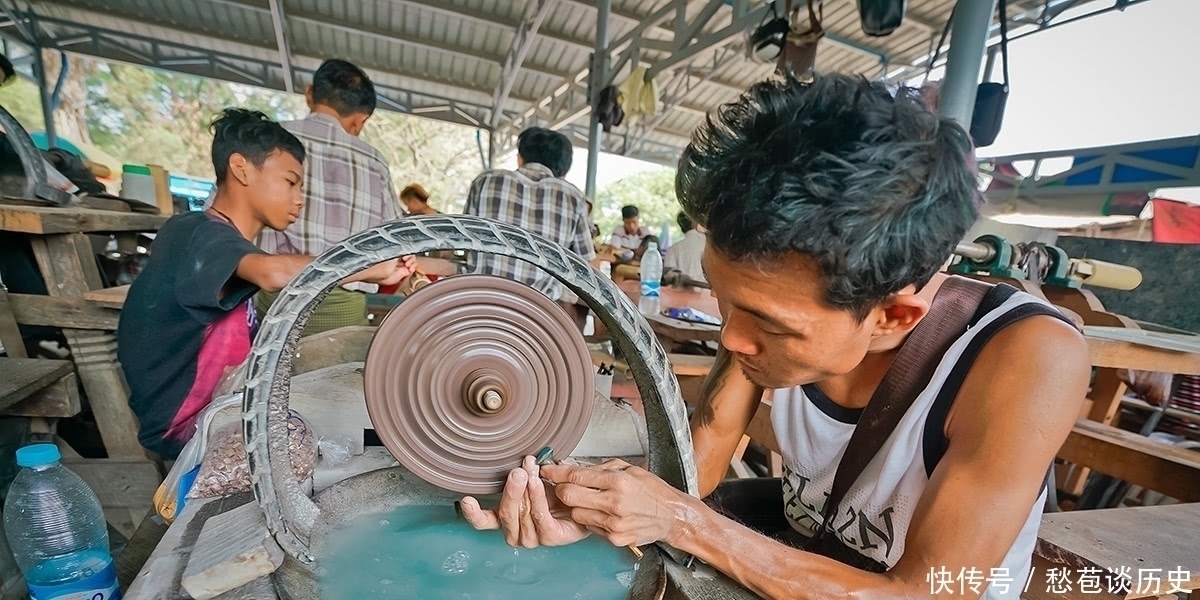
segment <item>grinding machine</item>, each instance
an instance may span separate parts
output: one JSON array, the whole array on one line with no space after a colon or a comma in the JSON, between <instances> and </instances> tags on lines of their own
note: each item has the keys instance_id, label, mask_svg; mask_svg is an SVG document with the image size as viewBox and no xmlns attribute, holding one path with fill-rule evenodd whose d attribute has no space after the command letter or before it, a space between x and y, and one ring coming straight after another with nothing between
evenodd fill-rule
<instances>
[{"instance_id":1,"label":"grinding machine","mask_svg":"<svg viewBox=\"0 0 1200 600\"><path fill-rule=\"evenodd\" d=\"M595 397L595 370L582 335L560 307L529 287L505 279L481 275L457 275L420 288L389 313L374 332L354 385L359 385L369 424L397 465L336 478L313 493L293 476L288 447L289 402L328 391L307 373L293 377L293 367L311 356L299 357L301 333L314 308L338 282L383 260L424 252L457 250L501 255L531 263L555 277L587 304L610 333L614 350L624 356L644 404L638 448L649 470L680 490L696 495L698 487L686 410L666 352L636 307L610 279L568 250L515 227L476 217L437 215L400 220L355 235L318 257L285 288L263 319L246 364L241 420L255 499L270 536L284 552L283 561L270 578L274 595L295 600L319 597L318 564L333 533L366 516L385 513L404 505L451 504L466 494L486 496L500 492L507 474L522 458L550 445L559 459L572 454L598 419L594 407L608 404ZM1003 280L1078 289L1081 282L1128 289L1136 286L1141 273L1120 265L1072 259L1052 246L1009 243L997 237L960 245L950 271ZM643 547L630 591L630 599L691 598L741 599L755 597L728 578L675 549L662 545Z\"/></svg>"},{"instance_id":2,"label":"grinding machine","mask_svg":"<svg viewBox=\"0 0 1200 600\"><path fill-rule=\"evenodd\" d=\"M498 494L508 473L523 457L549 445L563 458L581 441L591 415L595 371L582 335L562 310L535 290L508 280L482 275L460 275L430 284L411 295L384 319L371 342L362 373L365 401L377 436L400 465L353 476L310 496L292 475L288 456L287 423L292 367L301 333L314 307L337 282L383 260L431 251L459 250L503 255L534 264L559 280L591 308L610 333L614 349L626 358L643 401L647 468L677 488L696 495L697 483L686 410L664 349L630 300L607 278L580 257L536 235L486 219L463 216L425 216L389 223L353 236L316 259L284 289L263 320L247 362L242 419L255 497L272 536L287 555L273 577L280 598L318 598L317 565L329 535L357 518L412 504L449 504L467 494ZM673 548L646 546L631 588L631 598L693 597L697 586L726 598L753 598L739 586Z\"/></svg>"}]
</instances>

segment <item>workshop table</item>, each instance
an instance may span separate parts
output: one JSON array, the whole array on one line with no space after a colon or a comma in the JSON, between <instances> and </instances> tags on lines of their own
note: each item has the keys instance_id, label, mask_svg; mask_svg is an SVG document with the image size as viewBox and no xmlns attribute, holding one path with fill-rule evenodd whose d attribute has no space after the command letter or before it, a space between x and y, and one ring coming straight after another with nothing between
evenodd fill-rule
<instances>
[{"instance_id":1,"label":"workshop table","mask_svg":"<svg viewBox=\"0 0 1200 600\"><path fill-rule=\"evenodd\" d=\"M1200 541L1196 534L1200 526L1200 503L1181 504L1053 513L1044 515L1040 526L1029 590L1021 596L1027 600L1086 598L1097 600L1123 598L1174 598L1177 593L1190 592L1190 598L1200 598ZM1109 573L1124 575L1120 578L1128 586L1109 585ZM1052 568L1056 574L1055 581L1047 582Z\"/></svg>"},{"instance_id":2,"label":"workshop table","mask_svg":"<svg viewBox=\"0 0 1200 600\"><path fill-rule=\"evenodd\" d=\"M721 330L720 326L685 321L660 314L644 316L656 334L665 340L676 342L719 342ZM661 287L660 292L660 307L662 311L671 308L692 308L718 318L720 314L717 300L708 289L684 289L672 287ZM640 282L636 280L624 280L616 284L637 306L640 300Z\"/></svg>"},{"instance_id":3,"label":"workshop table","mask_svg":"<svg viewBox=\"0 0 1200 600\"><path fill-rule=\"evenodd\" d=\"M0 232L27 236L49 296L10 294L9 299L18 324L62 327L79 378L85 390L109 458L145 458L146 454L137 439L137 422L128 404L129 391L117 359L115 332L120 308L112 301L91 302L86 296L102 289L102 281L88 234L121 234L157 231L169 217L159 215L80 208L56 208L0 204Z\"/></svg>"}]
</instances>

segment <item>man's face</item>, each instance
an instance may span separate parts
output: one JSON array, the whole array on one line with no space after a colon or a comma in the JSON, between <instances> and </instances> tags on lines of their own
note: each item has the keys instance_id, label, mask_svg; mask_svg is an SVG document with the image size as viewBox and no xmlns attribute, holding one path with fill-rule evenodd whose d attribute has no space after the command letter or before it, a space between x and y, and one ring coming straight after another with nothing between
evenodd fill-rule
<instances>
[{"instance_id":1,"label":"man's face","mask_svg":"<svg viewBox=\"0 0 1200 600\"><path fill-rule=\"evenodd\" d=\"M638 216L623 219L623 226L626 233L631 235L637 233L640 227L639 218Z\"/></svg>"},{"instance_id":2,"label":"man's face","mask_svg":"<svg viewBox=\"0 0 1200 600\"><path fill-rule=\"evenodd\" d=\"M708 244L704 250L702 263L714 295L718 300L723 323L721 340L749 380L767 389L788 387L821 381L851 371L864 359L872 339L872 318L858 322L851 313L829 306L825 300L825 280L810 258L794 253L761 268L754 264L730 261Z\"/></svg>"},{"instance_id":3,"label":"man's face","mask_svg":"<svg viewBox=\"0 0 1200 600\"><path fill-rule=\"evenodd\" d=\"M260 220L273 230L282 231L297 220L304 203L302 192L303 180L303 165L289 153L277 150L267 157L261 168L256 168L251 162L246 162L247 180L252 206Z\"/></svg>"}]
</instances>

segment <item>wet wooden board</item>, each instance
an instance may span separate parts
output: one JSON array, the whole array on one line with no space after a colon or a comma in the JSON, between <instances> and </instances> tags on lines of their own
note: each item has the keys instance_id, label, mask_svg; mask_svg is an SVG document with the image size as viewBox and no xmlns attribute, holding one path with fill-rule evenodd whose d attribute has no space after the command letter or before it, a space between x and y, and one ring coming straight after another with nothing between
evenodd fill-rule
<instances>
[{"instance_id":1,"label":"wet wooden board","mask_svg":"<svg viewBox=\"0 0 1200 600\"><path fill-rule=\"evenodd\" d=\"M211 518L205 523L183 573L180 585L196 600L211 600L272 573L283 563L284 553L269 532L261 508L252 502Z\"/></svg>"},{"instance_id":2,"label":"wet wooden board","mask_svg":"<svg viewBox=\"0 0 1200 600\"><path fill-rule=\"evenodd\" d=\"M129 290L129 285L107 288L86 292L84 295L84 299L104 308L118 309L122 308Z\"/></svg>"},{"instance_id":3,"label":"wet wooden board","mask_svg":"<svg viewBox=\"0 0 1200 600\"><path fill-rule=\"evenodd\" d=\"M23 400L52 385L65 377L73 375L74 369L72 361L22 358L0 358L0 409L5 409Z\"/></svg>"},{"instance_id":4,"label":"wet wooden board","mask_svg":"<svg viewBox=\"0 0 1200 600\"><path fill-rule=\"evenodd\" d=\"M1196 534L1200 518L1200 503L1158 506L1053 513L1043 516L1035 555L1053 563L1073 569L1098 569L1102 575L1127 568L1133 575L1133 590L1119 598L1155 597L1168 592L1170 572L1176 571L1175 579L1181 589L1188 591L1200 589L1200 541ZM1162 583L1156 594L1149 582L1148 570L1142 594L1137 592L1139 569L1160 569L1155 573Z\"/></svg>"},{"instance_id":5,"label":"wet wooden board","mask_svg":"<svg viewBox=\"0 0 1200 600\"><path fill-rule=\"evenodd\" d=\"M8 205L0 205L0 230L10 232L32 234L87 233L131 231L157 231L167 220L168 216L128 212L124 212L78 208L60 208Z\"/></svg>"},{"instance_id":6,"label":"wet wooden board","mask_svg":"<svg viewBox=\"0 0 1200 600\"><path fill-rule=\"evenodd\" d=\"M1173 447L1130 432L1084 419L1077 422L1068 438L1058 453L1058 457L1073 463L1091 468L1106 474L1186 502L1200 502L1200 453Z\"/></svg>"}]
</instances>

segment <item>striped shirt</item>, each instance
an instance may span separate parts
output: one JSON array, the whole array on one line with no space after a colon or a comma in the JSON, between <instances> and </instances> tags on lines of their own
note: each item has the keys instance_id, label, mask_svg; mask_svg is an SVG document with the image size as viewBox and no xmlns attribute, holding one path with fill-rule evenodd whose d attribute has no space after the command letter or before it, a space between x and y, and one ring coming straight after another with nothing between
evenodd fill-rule
<instances>
[{"instance_id":1,"label":"striped shirt","mask_svg":"<svg viewBox=\"0 0 1200 600\"><path fill-rule=\"evenodd\" d=\"M464 214L488 218L509 224L543 237L589 260L595 256L584 194L572 184L554 176L548 167L537 163L528 163L516 170L491 170L477 177L472 183L464 209ZM538 267L520 260L489 254L480 254L468 258L469 272L489 274L515 280L531 286L553 300L574 303L576 298L550 275Z\"/></svg>"},{"instance_id":2,"label":"striped shirt","mask_svg":"<svg viewBox=\"0 0 1200 600\"><path fill-rule=\"evenodd\" d=\"M305 204L297 222L283 231L264 230L259 239L259 247L268 253L318 255L352 235L402 216L400 204L391 181L389 168L382 154L372 146L347 132L335 118L321 113L311 113L304 120L282 122L282 126L300 139L307 153L303 193ZM347 286L373 292L375 285L365 286Z\"/></svg>"}]
</instances>

